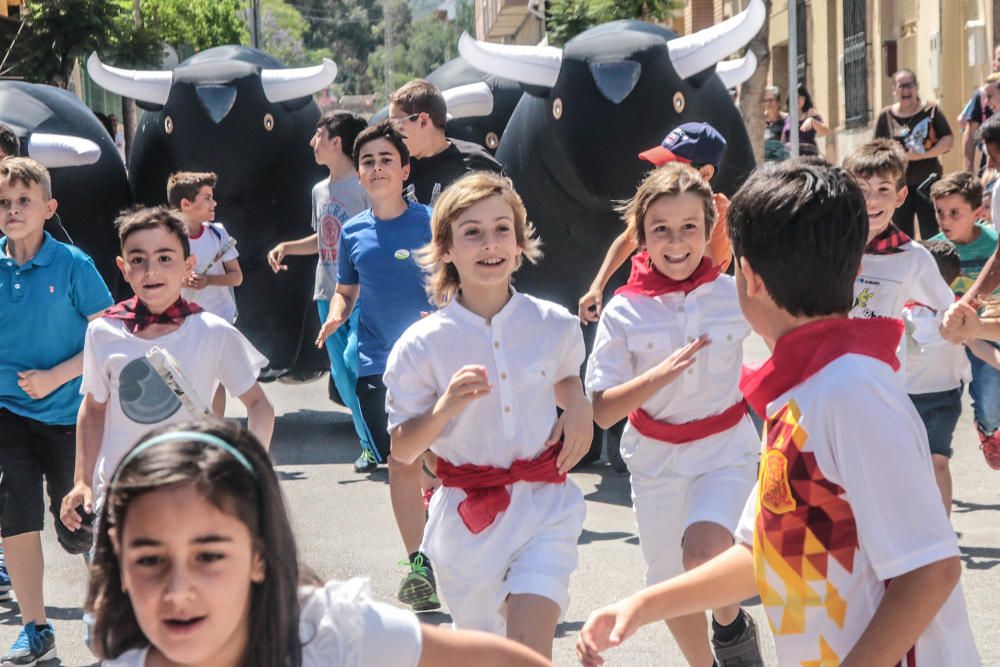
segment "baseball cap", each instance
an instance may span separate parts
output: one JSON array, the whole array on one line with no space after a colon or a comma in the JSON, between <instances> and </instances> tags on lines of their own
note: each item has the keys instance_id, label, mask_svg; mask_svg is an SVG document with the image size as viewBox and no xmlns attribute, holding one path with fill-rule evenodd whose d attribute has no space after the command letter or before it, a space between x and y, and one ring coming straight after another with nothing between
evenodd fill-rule
<instances>
[{"instance_id":1,"label":"baseball cap","mask_svg":"<svg viewBox=\"0 0 1000 667\"><path fill-rule=\"evenodd\" d=\"M659 145L642 152L637 156L659 167L669 162L678 161L699 166L711 165L718 169L725 152L727 144L725 140L717 130L709 124L700 122L692 122L683 124L671 130Z\"/></svg>"}]
</instances>

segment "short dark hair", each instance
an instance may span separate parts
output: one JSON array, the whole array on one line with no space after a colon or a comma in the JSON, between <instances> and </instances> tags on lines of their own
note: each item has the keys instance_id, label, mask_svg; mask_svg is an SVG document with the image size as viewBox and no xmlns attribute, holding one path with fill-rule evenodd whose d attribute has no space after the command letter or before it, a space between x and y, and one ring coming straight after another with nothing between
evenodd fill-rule
<instances>
[{"instance_id":1,"label":"short dark hair","mask_svg":"<svg viewBox=\"0 0 1000 667\"><path fill-rule=\"evenodd\" d=\"M390 104L394 104L408 114L427 113L434 126L443 130L447 122L447 104L441 91L434 84L422 79L415 79L403 85L393 93L390 99Z\"/></svg>"},{"instance_id":2,"label":"short dark hair","mask_svg":"<svg viewBox=\"0 0 1000 667\"><path fill-rule=\"evenodd\" d=\"M349 111L339 110L328 110L322 114L316 124L317 129L324 128L329 138L340 137L342 151L348 158L352 157L353 148L356 138L368 125L367 121L360 116Z\"/></svg>"},{"instance_id":3,"label":"short dark hair","mask_svg":"<svg viewBox=\"0 0 1000 667\"><path fill-rule=\"evenodd\" d=\"M358 168L361 148L366 144L377 139L384 139L391 143L397 150L400 156L401 163L404 167L410 163L410 154L403 136L387 118L381 122L362 131L355 140L353 148L353 162L356 170Z\"/></svg>"},{"instance_id":4,"label":"short dark hair","mask_svg":"<svg viewBox=\"0 0 1000 667\"><path fill-rule=\"evenodd\" d=\"M0 123L0 152L9 157L18 157L20 144L17 136L12 127L4 123Z\"/></svg>"},{"instance_id":5,"label":"short dark hair","mask_svg":"<svg viewBox=\"0 0 1000 667\"><path fill-rule=\"evenodd\" d=\"M948 285L951 285L961 273L961 260L955 245L946 240L928 240L919 242L931 253L937 264L938 269L942 277Z\"/></svg>"},{"instance_id":6,"label":"short dark hair","mask_svg":"<svg viewBox=\"0 0 1000 667\"><path fill-rule=\"evenodd\" d=\"M865 144L852 151L843 161L843 167L852 177L865 179L877 176L893 180L896 184L897 191L902 189L905 184L905 177L907 166L907 161L905 155L897 142L889 139L879 138Z\"/></svg>"},{"instance_id":7,"label":"short dark hair","mask_svg":"<svg viewBox=\"0 0 1000 667\"><path fill-rule=\"evenodd\" d=\"M981 124L976 135L977 140L1000 147L1000 114L995 114Z\"/></svg>"},{"instance_id":8,"label":"short dark hair","mask_svg":"<svg viewBox=\"0 0 1000 667\"><path fill-rule=\"evenodd\" d=\"M983 188L981 181L972 174L967 172L954 172L943 177L931 186L930 193L932 200L953 195L960 195L974 210L982 206Z\"/></svg>"},{"instance_id":9,"label":"short dark hair","mask_svg":"<svg viewBox=\"0 0 1000 667\"><path fill-rule=\"evenodd\" d=\"M179 209L183 198L193 203L202 187L208 186L214 189L217 185L218 177L214 172L191 172L184 171L174 173L169 177L167 185L167 201L173 207Z\"/></svg>"},{"instance_id":10,"label":"short dark hair","mask_svg":"<svg viewBox=\"0 0 1000 667\"><path fill-rule=\"evenodd\" d=\"M124 244L129 236L136 232L148 229L161 228L177 237L181 244L184 258L190 257L190 243L185 224L176 211L163 206L140 208L123 211L115 221L115 225L118 232L121 250L124 254Z\"/></svg>"},{"instance_id":11,"label":"short dark hair","mask_svg":"<svg viewBox=\"0 0 1000 667\"><path fill-rule=\"evenodd\" d=\"M728 214L728 229L736 258L746 257L755 273L760 275L769 294L778 306L792 315L809 317L848 313L853 303L853 291L869 229L865 200L859 187L844 169L831 166L826 167L793 159L766 169L757 169L734 196Z\"/></svg>"}]
</instances>

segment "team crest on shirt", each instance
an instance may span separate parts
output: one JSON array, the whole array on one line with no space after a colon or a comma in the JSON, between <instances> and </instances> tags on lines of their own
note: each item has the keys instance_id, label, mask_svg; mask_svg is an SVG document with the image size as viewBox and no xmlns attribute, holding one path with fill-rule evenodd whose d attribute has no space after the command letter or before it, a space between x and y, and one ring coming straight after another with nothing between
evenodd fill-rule
<instances>
[{"instance_id":1,"label":"team crest on shirt","mask_svg":"<svg viewBox=\"0 0 1000 667\"><path fill-rule=\"evenodd\" d=\"M782 452L776 449L771 449L764 454L761 464L761 478L759 487L760 501L762 505L775 514L783 514L794 510L797 505L791 491L788 474L788 460Z\"/></svg>"}]
</instances>

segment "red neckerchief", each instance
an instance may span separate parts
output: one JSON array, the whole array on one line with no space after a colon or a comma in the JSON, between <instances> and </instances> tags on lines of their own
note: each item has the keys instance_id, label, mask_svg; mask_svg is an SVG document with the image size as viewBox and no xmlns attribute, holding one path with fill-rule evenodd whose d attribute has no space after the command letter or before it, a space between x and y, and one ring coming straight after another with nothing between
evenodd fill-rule
<instances>
[{"instance_id":1,"label":"red neckerchief","mask_svg":"<svg viewBox=\"0 0 1000 667\"><path fill-rule=\"evenodd\" d=\"M896 254L902 252L901 246L912 241L912 239L898 228L894 223L890 223L887 228L880 233L868 243L864 251L865 254L881 255Z\"/></svg>"},{"instance_id":2,"label":"red neckerchief","mask_svg":"<svg viewBox=\"0 0 1000 667\"><path fill-rule=\"evenodd\" d=\"M443 486L462 488L468 496L458 506L458 513L471 533L478 534L491 525L499 514L507 509L510 503L510 494L505 487L518 481L556 483L564 483L567 476L558 472L556 460L562 448L561 444L548 448L533 460L515 460L508 469L470 464L454 465L442 458L438 460L436 472Z\"/></svg>"},{"instance_id":3,"label":"red neckerchief","mask_svg":"<svg viewBox=\"0 0 1000 667\"><path fill-rule=\"evenodd\" d=\"M800 384L838 358L847 354L861 354L885 362L896 372L900 366L896 352L904 330L903 321L891 318L851 319L845 318L831 318L805 324L784 335L777 341L771 357L756 369L744 366L740 381L740 390L757 414L765 418L767 405L785 392Z\"/></svg>"},{"instance_id":4,"label":"red neckerchief","mask_svg":"<svg viewBox=\"0 0 1000 667\"><path fill-rule=\"evenodd\" d=\"M656 296L677 291L683 291L686 295L701 285L715 280L720 274L719 268L715 266L708 256L703 257L699 265L693 273L686 279L679 281L674 280L662 274L653 264L649 257L648 252L644 250L633 257L630 276L626 284L616 290L615 294L624 294L650 296Z\"/></svg>"},{"instance_id":5,"label":"red neckerchief","mask_svg":"<svg viewBox=\"0 0 1000 667\"><path fill-rule=\"evenodd\" d=\"M186 316L200 313L203 309L195 303L180 298L164 311L158 314L151 313L146 305L135 297L118 303L102 312L102 316L111 319L120 319L131 333L136 333L153 324L181 324Z\"/></svg>"}]
</instances>

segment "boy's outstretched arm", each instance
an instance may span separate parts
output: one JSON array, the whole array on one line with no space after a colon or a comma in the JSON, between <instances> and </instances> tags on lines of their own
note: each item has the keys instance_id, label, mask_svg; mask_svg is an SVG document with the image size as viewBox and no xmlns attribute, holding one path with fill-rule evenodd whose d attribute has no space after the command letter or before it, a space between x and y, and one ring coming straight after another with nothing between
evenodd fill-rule
<instances>
[{"instance_id":1,"label":"boy's outstretched arm","mask_svg":"<svg viewBox=\"0 0 1000 667\"><path fill-rule=\"evenodd\" d=\"M562 440L563 448L557 459L556 464L560 473L566 473L580 461L588 452L592 443L594 434L593 408L584 391L582 381L577 374L555 382L554 389L556 404L563 409L550 436L548 444L553 445Z\"/></svg>"},{"instance_id":2,"label":"boy's outstretched arm","mask_svg":"<svg viewBox=\"0 0 1000 667\"><path fill-rule=\"evenodd\" d=\"M316 340L316 345L319 349L324 345L326 338L333 334L349 317L354 307L360 293L360 284L347 284L341 283L337 285L336 291L331 301L329 313L326 320L322 325Z\"/></svg>"},{"instance_id":3,"label":"boy's outstretched arm","mask_svg":"<svg viewBox=\"0 0 1000 667\"><path fill-rule=\"evenodd\" d=\"M478 667L552 667L552 662L525 646L504 638L483 632L471 631L457 631L424 624L421 626L422 636L422 649L418 667L453 667L457 665L470 665L474 664Z\"/></svg>"},{"instance_id":4,"label":"boy's outstretched arm","mask_svg":"<svg viewBox=\"0 0 1000 667\"><path fill-rule=\"evenodd\" d=\"M314 233L306 237L300 239L278 243L277 245L268 252L267 259L269 265L275 273L286 270L288 267L283 262L285 256L294 255L309 255L318 254L318 234Z\"/></svg>"},{"instance_id":5,"label":"boy's outstretched arm","mask_svg":"<svg viewBox=\"0 0 1000 667\"><path fill-rule=\"evenodd\" d=\"M85 512L93 512L93 492L91 484L104 433L107 402L99 402L89 393L83 397L78 414L76 434L76 451L74 473L74 485L61 502L60 517L65 526L71 530L78 530L83 524L81 517L76 513L76 508L82 506Z\"/></svg>"},{"instance_id":6,"label":"boy's outstretched arm","mask_svg":"<svg viewBox=\"0 0 1000 667\"><path fill-rule=\"evenodd\" d=\"M274 428L275 414L273 406L259 383L255 383L252 387L238 397L246 408L248 417L247 428L259 440L266 450L269 450Z\"/></svg>"},{"instance_id":7,"label":"boy's outstretched arm","mask_svg":"<svg viewBox=\"0 0 1000 667\"><path fill-rule=\"evenodd\" d=\"M622 232L610 245L602 264L587 293L580 298L578 306L578 316L585 325L598 320L601 312L603 291L611 277L637 248L636 242L628 232Z\"/></svg>"},{"instance_id":8,"label":"boy's outstretched arm","mask_svg":"<svg viewBox=\"0 0 1000 667\"><path fill-rule=\"evenodd\" d=\"M960 579L961 573L961 562L957 555L921 567L894 578L888 585L884 596L868 626L844 661L841 667L890 667L898 663L927 627L944 604Z\"/></svg>"},{"instance_id":9,"label":"boy's outstretched arm","mask_svg":"<svg viewBox=\"0 0 1000 667\"><path fill-rule=\"evenodd\" d=\"M656 621L669 619L740 602L758 594L754 572L754 558L748 545L737 544L701 565L667 581L644 589L614 604L594 611L584 625L577 640L577 656L585 667L593 667L604 663L601 652L620 644L642 626Z\"/></svg>"}]
</instances>

